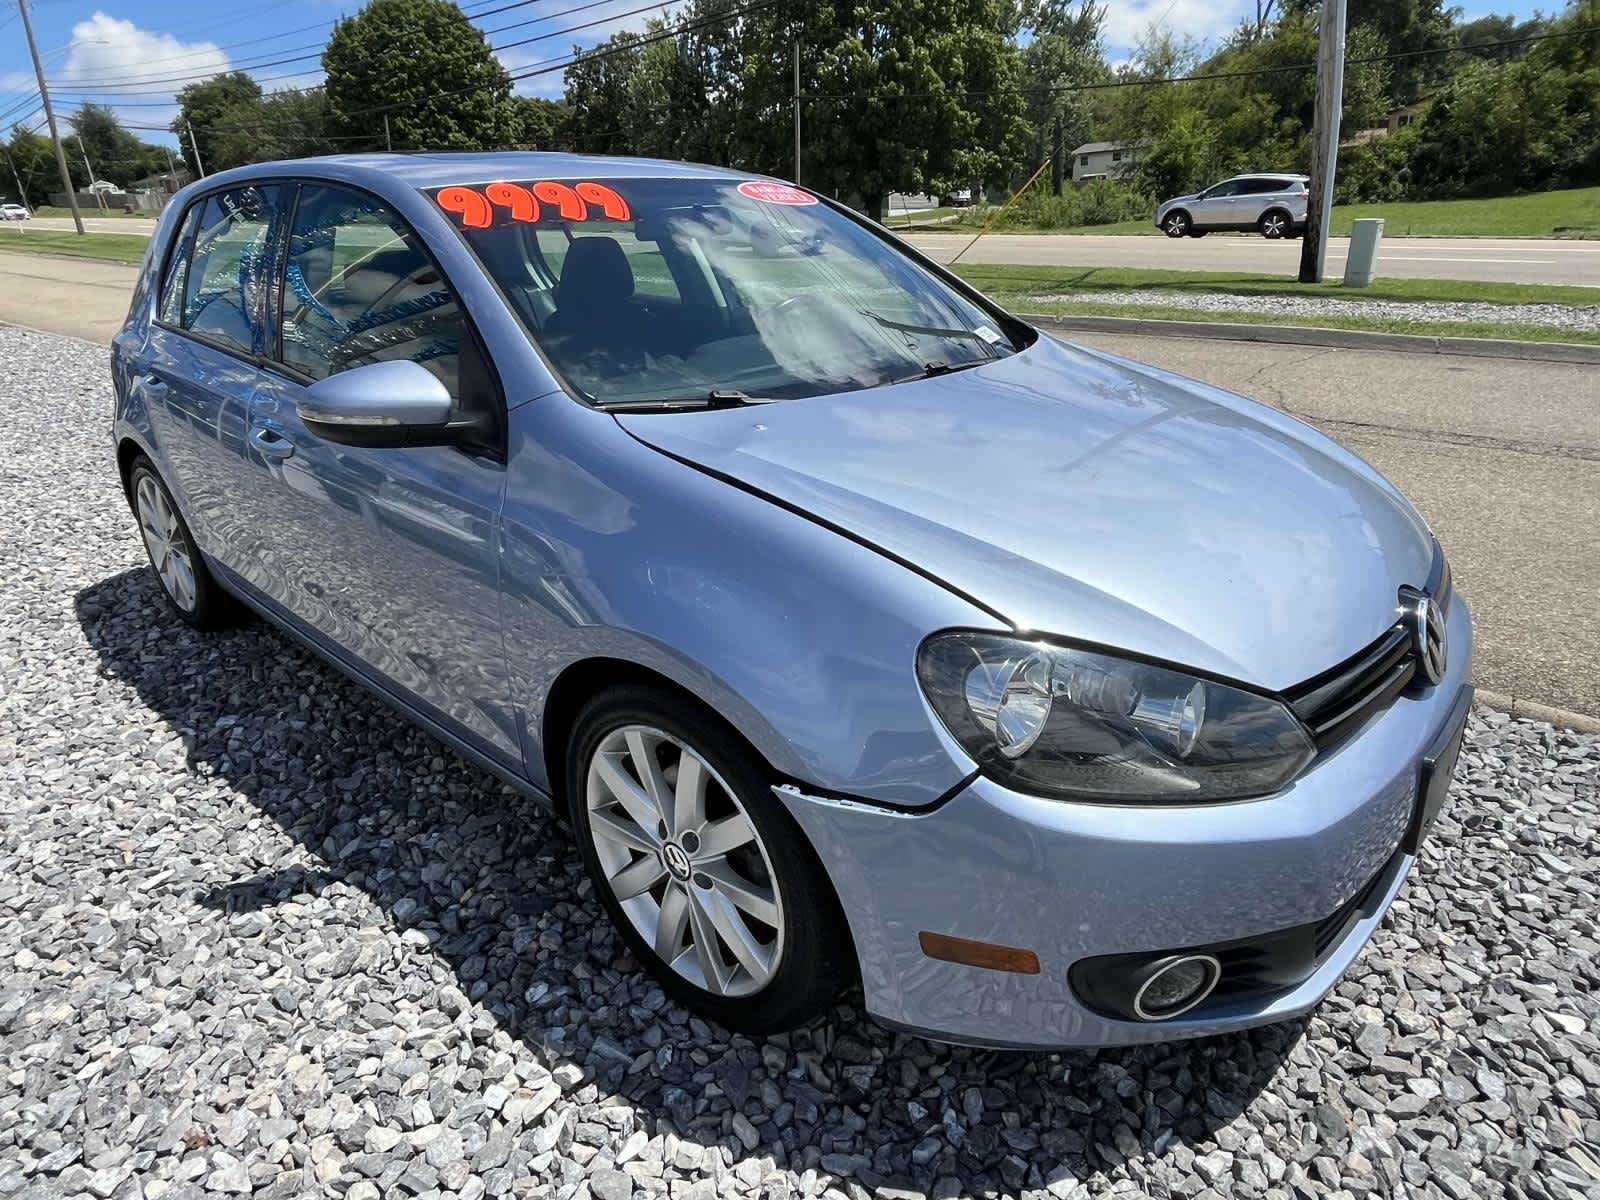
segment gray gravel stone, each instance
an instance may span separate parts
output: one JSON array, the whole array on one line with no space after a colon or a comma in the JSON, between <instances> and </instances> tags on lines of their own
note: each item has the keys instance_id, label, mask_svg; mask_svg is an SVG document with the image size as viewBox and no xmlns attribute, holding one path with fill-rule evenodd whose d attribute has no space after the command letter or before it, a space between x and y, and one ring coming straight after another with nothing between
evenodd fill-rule
<instances>
[{"instance_id":1,"label":"gray gravel stone","mask_svg":"<svg viewBox=\"0 0 1600 1200\"><path fill-rule=\"evenodd\" d=\"M0 610L0 1196L102 1195L193 1200L222 1195L571 1200L798 1200L1021 1195L1029 1200L1151 1196L1600 1198L1600 800L1600 742L1485 710L1474 715L1451 800L1391 915L1351 970L1310 1018L1201 1042L1031 1056L940 1046L875 1026L848 1003L815 1028L754 1042L690 1018L639 972L596 908L569 840L555 822L262 625L202 637L166 612L115 481L104 431L110 400L105 348L0 327L0 540L5 568Z\"/></svg>"}]
</instances>

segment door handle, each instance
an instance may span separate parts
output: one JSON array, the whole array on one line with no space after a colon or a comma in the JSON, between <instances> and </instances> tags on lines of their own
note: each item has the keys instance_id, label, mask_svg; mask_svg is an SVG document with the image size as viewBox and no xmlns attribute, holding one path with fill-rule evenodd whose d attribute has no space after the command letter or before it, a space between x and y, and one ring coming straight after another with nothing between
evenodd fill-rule
<instances>
[{"instance_id":1,"label":"door handle","mask_svg":"<svg viewBox=\"0 0 1600 1200\"><path fill-rule=\"evenodd\" d=\"M258 426L251 429L248 436L251 443L262 456L269 459L280 460L291 456L294 451L294 443L269 427Z\"/></svg>"},{"instance_id":2,"label":"door handle","mask_svg":"<svg viewBox=\"0 0 1600 1200\"><path fill-rule=\"evenodd\" d=\"M158 376L154 374L147 374L138 381L145 391L154 396L164 395L168 390L168 384Z\"/></svg>"}]
</instances>

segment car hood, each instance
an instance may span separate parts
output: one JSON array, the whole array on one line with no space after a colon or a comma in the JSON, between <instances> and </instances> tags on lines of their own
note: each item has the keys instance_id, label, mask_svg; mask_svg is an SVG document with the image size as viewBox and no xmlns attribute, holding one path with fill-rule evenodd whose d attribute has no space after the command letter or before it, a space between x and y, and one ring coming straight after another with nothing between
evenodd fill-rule
<instances>
[{"instance_id":1,"label":"car hood","mask_svg":"<svg viewBox=\"0 0 1600 1200\"><path fill-rule=\"evenodd\" d=\"M1207 385L1043 336L1025 352L961 373L873 389L753 407L695 413L618 415L623 428L649 445L815 517L916 566L1021 628L1116 647L1275 690L1301 682L1355 654L1396 621L1400 585L1425 583L1432 561L1432 537L1412 506L1371 467L1300 421Z\"/></svg>"}]
</instances>

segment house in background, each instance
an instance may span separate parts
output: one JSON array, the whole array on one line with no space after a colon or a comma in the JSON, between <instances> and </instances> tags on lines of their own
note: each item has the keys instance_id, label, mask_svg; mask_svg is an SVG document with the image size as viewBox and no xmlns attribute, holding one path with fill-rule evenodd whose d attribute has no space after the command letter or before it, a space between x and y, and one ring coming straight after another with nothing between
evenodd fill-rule
<instances>
[{"instance_id":1,"label":"house in background","mask_svg":"<svg viewBox=\"0 0 1600 1200\"><path fill-rule=\"evenodd\" d=\"M1137 161L1137 148L1130 144L1107 142L1092 142L1080 146L1072 151L1072 163L1071 180L1075 185L1099 178L1115 177L1131 169Z\"/></svg>"}]
</instances>

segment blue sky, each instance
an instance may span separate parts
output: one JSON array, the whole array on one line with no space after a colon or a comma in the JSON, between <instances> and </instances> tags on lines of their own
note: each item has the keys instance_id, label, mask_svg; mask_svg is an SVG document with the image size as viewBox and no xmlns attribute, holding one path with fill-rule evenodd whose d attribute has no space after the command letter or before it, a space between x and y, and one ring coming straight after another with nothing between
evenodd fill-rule
<instances>
[{"instance_id":1,"label":"blue sky","mask_svg":"<svg viewBox=\"0 0 1600 1200\"><path fill-rule=\"evenodd\" d=\"M66 116L87 99L113 106L128 125L163 127L173 118L172 95L183 80L237 67L249 68L267 90L319 82L316 55L335 18L360 7L342 0L222 0L206 5L180 0L31 0L30 9L58 115ZM513 71L560 59L576 45L590 46L619 30L641 26L651 13L623 16L649 0L532 0L477 20L497 47L531 38L542 39L500 51L503 62ZM1112 62L1128 58L1137 39L1153 24L1208 42L1229 31L1254 5L1254 0L1110 0L1107 13L1106 52ZM43 122L14 0L0 0L0 130L22 119L32 126ZM1525 18L1535 10L1531 0L1511 0L1500 4L1464 4L1468 17L1503 11ZM517 85L525 94L560 95L562 75L557 71L532 77ZM483 0L465 5L469 12L500 8L512 0ZM146 129L141 134L152 141L172 143L171 135ZM595 21L600 23L576 33L562 31ZM676 8L675 0L667 0L656 12Z\"/></svg>"}]
</instances>

